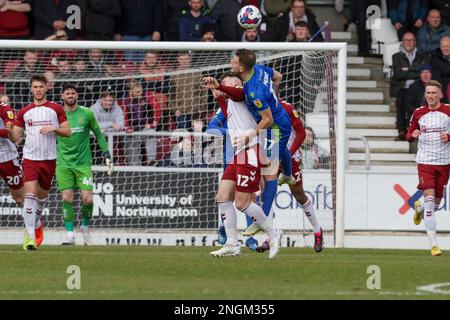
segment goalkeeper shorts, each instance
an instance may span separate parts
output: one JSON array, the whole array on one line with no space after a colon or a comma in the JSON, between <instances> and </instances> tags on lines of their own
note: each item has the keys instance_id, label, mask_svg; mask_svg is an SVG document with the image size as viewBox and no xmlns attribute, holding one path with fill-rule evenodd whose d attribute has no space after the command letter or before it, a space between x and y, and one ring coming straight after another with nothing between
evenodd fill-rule
<instances>
[{"instance_id":1,"label":"goalkeeper shorts","mask_svg":"<svg viewBox=\"0 0 450 320\"><path fill-rule=\"evenodd\" d=\"M93 191L93 176L91 167L71 168L56 166L56 178L59 191L79 189L82 190Z\"/></svg>"}]
</instances>

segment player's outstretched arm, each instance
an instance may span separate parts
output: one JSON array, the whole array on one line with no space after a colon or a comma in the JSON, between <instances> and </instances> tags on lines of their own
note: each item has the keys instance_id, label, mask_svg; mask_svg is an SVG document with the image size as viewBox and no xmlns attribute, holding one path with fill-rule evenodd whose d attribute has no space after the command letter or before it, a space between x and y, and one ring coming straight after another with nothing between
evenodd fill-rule
<instances>
[{"instance_id":1,"label":"player's outstretched arm","mask_svg":"<svg viewBox=\"0 0 450 320\"><path fill-rule=\"evenodd\" d=\"M18 126L14 126L10 129L9 130L9 139L14 143L18 143L22 138L24 129Z\"/></svg>"}]
</instances>

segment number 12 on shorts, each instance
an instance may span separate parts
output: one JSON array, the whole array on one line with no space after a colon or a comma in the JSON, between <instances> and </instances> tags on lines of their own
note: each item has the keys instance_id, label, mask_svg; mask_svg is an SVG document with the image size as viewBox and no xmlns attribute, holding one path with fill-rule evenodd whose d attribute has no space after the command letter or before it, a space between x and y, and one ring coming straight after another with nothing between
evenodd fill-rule
<instances>
[{"instance_id":1,"label":"number 12 on shorts","mask_svg":"<svg viewBox=\"0 0 450 320\"><path fill-rule=\"evenodd\" d=\"M249 176L238 174L237 185L243 187L248 187Z\"/></svg>"}]
</instances>

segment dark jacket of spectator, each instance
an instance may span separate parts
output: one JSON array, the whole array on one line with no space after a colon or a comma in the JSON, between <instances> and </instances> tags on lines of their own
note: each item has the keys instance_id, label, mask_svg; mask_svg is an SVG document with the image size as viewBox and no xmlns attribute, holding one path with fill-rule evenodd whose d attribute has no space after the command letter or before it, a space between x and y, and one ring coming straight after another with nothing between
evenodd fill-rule
<instances>
[{"instance_id":1,"label":"dark jacket of spectator","mask_svg":"<svg viewBox=\"0 0 450 320\"><path fill-rule=\"evenodd\" d=\"M440 39L444 36L450 36L450 27L445 25L442 22L438 29L434 31L429 24L424 25L418 32L417 37L417 46L420 51L430 53L434 51L439 48L440 44Z\"/></svg>"},{"instance_id":2,"label":"dark jacket of spectator","mask_svg":"<svg viewBox=\"0 0 450 320\"><path fill-rule=\"evenodd\" d=\"M163 2L159 0L121 0L122 14L120 21L117 28L120 34L125 35L147 36L152 35L154 31L162 32L163 10Z\"/></svg>"},{"instance_id":3,"label":"dark jacket of spectator","mask_svg":"<svg viewBox=\"0 0 450 320\"><path fill-rule=\"evenodd\" d=\"M449 97L447 93L448 87L450 83L450 60L442 54L441 50L439 50L431 62L432 70L432 79L440 82L441 83L445 101L448 101Z\"/></svg>"},{"instance_id":4,"label":"dark jacket of spectator","mask_svg":"<svg viewBox=\"0 0 450 320\"><path fill-rule=\"evenodd\" d=\"M240 32L238 23L236 18L241 6L238 0L218 0L211 11L211 16L215 21L218 27L218 32L216 35L218 41L239 41L239 36Z\"/></svg>"},{"instance_id":5,"label":"dark jacket of spectator","mask_svg":"<svg viewBox=\"0 0 450 320\"><path fill-rule=\"evenodd\" d=\"M404 51L403 53L401 50L393 55L393 75L390 82L390 97L397 97L398 93L404 86L407 80L415 80L419 78L419 70L421 65L430 62L427 54L416 51L416 55L411 65Z\"/></svg>"},{"instance_id":6,"label":"dark jacket of spectator","mask_svg":"<svg viewBox=\"0 0 450 320\"><path fill-rule=\"evenodd\" d=\"M450 26L450 0L430 0L430 9L437 9L441 14L442 21L445 25Z\"/></svg>"},{"instance_id":7,"label":"dark jacket of spectator","mask_svg":"<svg viewBox=\"0 0 450 320\"><path fill-rule=\"evenodd\" d=\"M67 21L70 16L67 12L67 8L72 5L77 5L77 0L42 0L40 1L33 1L32 11L35 20L34 37L37 40L42 40L46 38L55 33L55 29L53 27L53 23L58 20ZM75 39L75 31L65 28L65 32L67 33L69 39L71 40Z\"/></svg>"},{"instance_id":8,"label":"dark jacket of spectator","mask_svg":"<svg viewBox=\"0 0 450 320\"><path fill-rule=\"evenodd\" d=\"M424 95L425 89L425 84L419 79L412 84L411 85L408 90L408 94L406 97L406 106L408 113L412 114L414 110L423 105L424 105L425 101Z\"/></svg>"},{"instance_id":9,"label":"dark jacket of spectator","mask_svg":"<svg viewBox=\"0 0 450 320\"><path fill-rule=\"evenodd\" d=\"M0 38L26 38L30 35L29 27L28 14L25 12L20 12L12 10L8 10L0 12ZM14 3L26 4L30 5L31 0L20 0L18 1L14 1Z\"/></svg>"},{"instance_id":10,"label":"dark jacket of spectator","mask_svg":"<svg viewBox=\"0 0 450 320\"><path fill-rule=\"evenodd\" d=\"M188 8L187 1L185 0L166 0L165 3L164 14L167 19L166 20L165 40L170 41L179 41L179 21L181 14L183 10Z\"/></svg>"},{"instance_id":11,"label":"dark jacket of spectator","mask_svg":"<svg viewBox=\"0 0 450 320\"><path fill-rule=\"evenodd\" d=\"M290 16L291 9L288 9L288 10L284 12L282 16L278 19L281 19L282 23L281 24L281 28L280 39L277 41L286 41L289 32ZM308 21L307 21L309 28L311 32L311 37L312 37L320 30L320 26L318 24L316 20L316 17L309 8L305 8L305 16L306 16ZM315 41L320 41L318 42L324 41L324 40L321 33L320 33L312 40Z\"/></svg>"},{"instance_id":12,"label":"dark jacket of spectator","mask_svg":"<svg viewBox=\"0 0 450 320\"><path fill-rule=\"evenodd\" d=\"M88 40L112 40L115 30L115 19L121 16L121 6L119 0L88 0L86 10L86 35Z\"/></svg>"},{"instance_id":13,"label":"dark jacket of spectator","mask_svg":"<svg viewBox=\"0 0 450 320\"><path fill-rule=\"evenodd\" d=\"M389 12L388 14L392 24L401 23L405 23L407 19L408 0L388 0ZM413 0L412 15L412 24L418 19L425 21L427 16L428 10L428 5L427 0Z\"/></svg>"},{"instance_id":14,"label":"dark jacket of spectator","mask_svg":"<svg viewBox=\"0 0 450 320\"><path fill-rule=\"evenodd\" d=\"M132 98L128 96L123 100L122 104L126 109L127 116L128 122L128 126L135 131L142 131L146 124L150 124L153 122L152 115L152 108L148 105L145 97L136 98Z\"/></svg>"},{"instance_id":15,"label":"dark jacket of spectator","mask_svg":"<svg viewBox=\"0 0 450 320\"><path fill-rule=\"evenodd\" d=\"M202 9L200 16L194 17L191 13L189 9L187 9L182 11L182 15L179 21L179 36L181 41L200 41L202 34L202 28L204 24L209 23L214 23L214 21L210 15L208 9Z\"/></svg>"}]
</instances>

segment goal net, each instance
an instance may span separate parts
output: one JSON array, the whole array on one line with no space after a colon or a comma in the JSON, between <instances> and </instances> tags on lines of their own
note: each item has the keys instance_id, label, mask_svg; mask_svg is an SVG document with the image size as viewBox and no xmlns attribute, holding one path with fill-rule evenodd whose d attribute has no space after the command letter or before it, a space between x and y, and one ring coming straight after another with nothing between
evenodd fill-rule
<instances>
[{"instance_id":1,"label":"goal net","mask_svg":"<svg viewBox=\"0 0 450 320\"><path fill-rule=\"evenodd\" d=\"M213 245L217 243L218 211L215 202L215 196L223 169L223 136L207 129L218 108L211 93L203 87L202 76L211 76L219 78L230 69L230 60L241 44L217 43L212 44L79 42L0 41L0 98L17 111L32 101L29 82L31 74L44 74L49 81L47 98L61 104L61 88L67 82L77 85L79 93L78 103L92 110L106 137L114 161L114 173L108 177L101 151L95 138L91 134L91 146L94 174L94 209L91 227L94 244L102 245L123 244L176 245ZM245 44L246 48L256 50L258 63L274 68L283 74L280 93L282 99L293 104L307 127L312 130L302 148L304 189L313 202L320 222L326 234L327 247L335 244L336 229L340 222L336 222L337 181L336 177L339 152L336 141L338 98L339 49L344 58L345 45L339 44ZM281 186L274 202L275 224L283 231L282 246L312 245L313 241L310 225L287 186ZM21 243L23 224L22 212L9 194L6 184L2 182L0 186L0 243ZM62 198L54 181L43 216L46 232L45 244L60 244L65 238L62 210ZM77 227L81 220L81 196L76 190L74 203L76 242L82 243ZM245 228L245 216L239 213L239 228ZM23 145L18 144L20 158Z\"/></svg>"}]
</instances>

